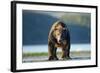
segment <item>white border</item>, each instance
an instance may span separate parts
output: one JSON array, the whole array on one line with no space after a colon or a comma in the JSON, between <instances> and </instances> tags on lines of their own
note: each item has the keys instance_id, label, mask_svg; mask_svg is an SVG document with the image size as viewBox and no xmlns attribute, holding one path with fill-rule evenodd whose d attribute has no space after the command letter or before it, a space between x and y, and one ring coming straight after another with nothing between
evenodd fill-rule
<instances>
[{"instance_id":1,"label":"white border","mask_svg":"<svg viewBox=\"0 0 100 73\"><path fill-rule=\"evenodd\" d=\"M95 65L96 54L94 53L96 53L96 49L95 46L96 48L95 39L96 38L95 35L96 30L95 32L96 25L95 22L96 24L95 18L96 20L95 16L96 10L92 8L88 8L74 7L69 7L65 6L67 7L60 6L62 7L58 6L53 6L37 5L33 5L29 4L31 5L25 4L17 4L17 13L16 11L17 15L17 22L16 20L17 24L16 23L17 27L17 42L16 40L17 44L16 46L17 52L16 50L17 54L17 58L16 56L17 63L16 61L17 65L17 70L28 69L34 69L45 68L60 67L65 67L80 66L91 65ZM57 11L72 12L78 12L91 13L91 30L92 28L91 33L91 45L92 43L91 48L91 59L89 60L79 60L67 61L47 62L42 62L26 63L22 63L22 11L23 9L30 10L39 10L46 11L44 10L49 11Z\"/></svg>"}]
</instances>

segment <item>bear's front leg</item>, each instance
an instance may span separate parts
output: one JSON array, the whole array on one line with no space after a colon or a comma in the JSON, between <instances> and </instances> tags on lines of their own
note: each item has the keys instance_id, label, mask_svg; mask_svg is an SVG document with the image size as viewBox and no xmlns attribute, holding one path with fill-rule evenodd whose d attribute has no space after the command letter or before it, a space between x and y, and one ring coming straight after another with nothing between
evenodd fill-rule
<instances>
[{"instance_id":1,"label":"bear's front leg","mask_svg":"<svg viewBox=\"0 0 100 73\"><path fill-rule=\"evenodd\" d=\"M54 60L58 60L57 55L56 53L57 49L55 46L53 51L54 59Z\"/></svg>"},{"instance_id":2,"label":"bear's front leg","mask_svg":"<svg viewBox=\"0 0 100 73\"><path fill-rule=\"evenodd\" d=\"M49 59L47 60L58 60L57 56L56 55L56 51L57 47L56 49L52 43L49 43L48 45L48 49Z\"/></svg>"},{"instance_id":3,"label":"bear's front leg","mask_svg":"<svg viewBox=\"0 0 100 73\"><path fill-rule=\"evenodd\" d=\"M52 49L49 45L48 50L49 59L47 60L54 60L53 51L53 47Z\"/></svg>"},{"instance_id":4,"label":"bear's front leg","mask_svg":"<svg viewBox=\"0 0 100 73\"><path fill-rule=\"evenodd\" d=\"M56 55L56 49L58 48L50 48L50 46L48 51L49 53L49 59L47 60L58 60L57 56Z\"/></svg>"},{"instance_id":5,"label":"bear's front leg","mask_svg":"<svg viewBox=\"0 0 100 73\"><path fill-rule=\"evenodd\" d=\"M69 52L70 51L66 49L62 49L62 59L65 60L70 59Z\"/></svg>"}]
</instances>

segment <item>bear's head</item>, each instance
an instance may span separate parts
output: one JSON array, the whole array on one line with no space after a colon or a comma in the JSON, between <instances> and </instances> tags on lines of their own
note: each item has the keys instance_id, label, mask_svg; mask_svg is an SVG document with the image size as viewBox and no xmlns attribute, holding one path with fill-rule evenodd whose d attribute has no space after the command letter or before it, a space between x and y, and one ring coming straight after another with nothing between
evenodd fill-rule
<instances>
[{"instance_id":1,"label":"bear's head","mask_svg":"<svg viewBox=\"0 0 100 73\"><path fill-rule=\"evenodd\" d=\"M60 22L58 24L57 22L54 28L53 33L53 34L56 40L59 45L62 44L63 44L63 45L67 43L66 40L66 28L64 23Z\"/></svg>"}]
</instances>

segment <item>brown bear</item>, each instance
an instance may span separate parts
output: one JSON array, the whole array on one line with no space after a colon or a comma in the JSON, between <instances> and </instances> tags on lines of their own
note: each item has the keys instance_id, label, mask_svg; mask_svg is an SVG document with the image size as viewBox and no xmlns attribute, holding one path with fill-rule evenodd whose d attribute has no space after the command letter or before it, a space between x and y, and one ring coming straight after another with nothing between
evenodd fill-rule
<instances>
[{"instance_id":1,"label":"brown bear","mask_svg":"<svg viewBox=\"0 0 100 73\"><path fill-rule=\"evenodd\" d=\"M70 34L68 29L66 25L67 24L62 23L64 22L58 21L54 23L51 28L49 33L48 40L48 50L49 60L58 60L56 53L57 49L57 48L61 48L62 49L62 53L61 57L63 60L66 59L70 59Z\"/></svg>"}]
</instances>

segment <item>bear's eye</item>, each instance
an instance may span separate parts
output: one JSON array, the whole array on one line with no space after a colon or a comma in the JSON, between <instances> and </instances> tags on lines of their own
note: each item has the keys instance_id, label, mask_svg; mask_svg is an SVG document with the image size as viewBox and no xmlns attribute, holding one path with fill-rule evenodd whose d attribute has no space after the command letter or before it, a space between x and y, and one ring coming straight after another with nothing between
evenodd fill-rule
<instances>
[{"instance_id":1,"label":"bear's eye","mask_svg":"<svg viewBox=\"0 0 100 73\"><path fill-rule=\"evenodd\" d=\"M56 36L62 35L60 34L62 33L58 30L55 31Z\"/></svg>"}]
</instances>

